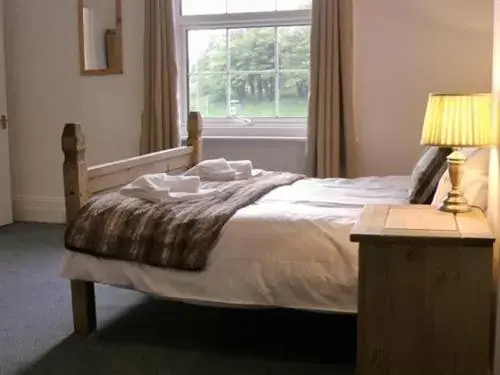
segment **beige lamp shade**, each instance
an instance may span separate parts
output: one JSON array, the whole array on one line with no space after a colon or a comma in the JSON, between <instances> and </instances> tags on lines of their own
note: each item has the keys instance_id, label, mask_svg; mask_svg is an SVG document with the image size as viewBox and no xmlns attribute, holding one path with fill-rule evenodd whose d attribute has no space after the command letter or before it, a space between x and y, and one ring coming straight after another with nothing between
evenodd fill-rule
<instances>
[{"instance_id":1,"label":"beige lamp shade","mask_svg":"<svg viewBox=\"0 0 500 375\"><path fill-rule=\"evenodd\" d=\"M430 94L425 115L421 139L421 144L426 145L455 147L471 147L486 146L491 144L491 94Z\"/></svg>"}]
</instances>

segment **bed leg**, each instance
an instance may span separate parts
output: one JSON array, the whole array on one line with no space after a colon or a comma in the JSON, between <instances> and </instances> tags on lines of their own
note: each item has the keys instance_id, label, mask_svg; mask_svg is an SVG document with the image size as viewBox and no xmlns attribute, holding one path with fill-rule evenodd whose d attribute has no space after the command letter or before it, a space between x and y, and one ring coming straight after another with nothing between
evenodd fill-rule
<instances>
[{"instance_id":1,"label":"bed leg","mask_svg":"<svg viewBox=\"0 0 500 375\"><path fill-rule=\"evenodd\" d=\"M71 285L72 305L73 313L74 333L81 335L88 335L95 331L96 327L96 314L95 299L94 284L91 282L76 280L71 280Z\"/></svg>"},{"instance_id":2,"label":"bed leg","mask_svg":"<svg viewBox=\"0 0 500 375\"><path fill-rule=\"evenodd\" d=\"M65 197L66 217L66 221L69 222L75 218L80 208L88 198L87 179L87 166L85 156L85 140L80 124L68 123L64 128L61 141L64 154L63 175ZM96 315L94 286L92 282L76 280L71 280L71 290L74 330L75 334L87 335L96 330Z\"/></svg>"}]
</instances>

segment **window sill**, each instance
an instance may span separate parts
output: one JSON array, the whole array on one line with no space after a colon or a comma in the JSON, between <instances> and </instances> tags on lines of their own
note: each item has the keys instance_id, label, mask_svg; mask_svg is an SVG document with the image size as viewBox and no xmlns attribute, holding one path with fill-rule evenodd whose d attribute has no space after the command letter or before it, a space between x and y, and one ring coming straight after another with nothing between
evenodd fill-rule
<instances>
[{"instance_id":1,"label":"window sill","mask_svg":"<svg viewBox=\"0 0 500 375\"><path fill-rule=\"evenodd\" d=\"M270 124L267 126L258 125L244 126L234 126L230 125L222 126L215 126L206 122L203 131L203 138L233 138L237 139L241 138L266 139L270 138L275 139L299 139L304 140L307 136L307 130L306 126L290 126L287 124L278 124L280 125ZM182 135L187 137L187 131L186 127L182 127Z\"/></svg>"},{"instance_id":2,"label":"window sill","mask_svg":"<svg viewBox=\"0 0 500 375\"><path fill-rule=\"evenodd\" d=\"M305 137L296 137L274 136L202 136L203 140L216 140L239 141L252 141L273 142L306 142L307 138ZM182 140L184 145L188 137L183 135Z\"/></svg>"},{"instance_id":3,"label":"window sill","mask_svg":"<svg viewBox=\"0 0 500 375\"><path fill-rule=\"evenodd\" d=\"M298 142L305 142L307 137L297 137L275 136L204 136L203 139L212 140L248 140L271 141L277 141Z\"/></svg>"}]
</instances>

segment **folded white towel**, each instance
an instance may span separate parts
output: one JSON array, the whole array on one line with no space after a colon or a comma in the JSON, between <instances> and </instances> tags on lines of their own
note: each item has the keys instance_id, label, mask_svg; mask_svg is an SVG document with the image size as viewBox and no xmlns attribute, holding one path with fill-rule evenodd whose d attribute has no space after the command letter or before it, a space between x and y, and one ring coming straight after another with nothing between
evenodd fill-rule
<instances>
[{"instance_id":1,"label":"folded white towel","mask_svg":"<svg viewBox=\"0 0 500 375\"><path fill-rule=\"evenodd\" d=\"M197 193L200 189L201 182L199 176L171 176L164 173L157 174L150 174L141 176L140 178L133 182L134 186L146 186L151 188L156 189L168 188L170 192L174 192Z\"/></svg>"},{"instance_id":2,"label":"folded white towel","mask_svg":"<svg viewBox=\"0 0 500 375\"><path fill-rule=\"evenodd\" d=\"M227 160L223 158L217 159L211 159L205 160L201 162L195 166L184 173L185 176L199 176L202 180L221 181L229 181L235 179L237 173L235 169L231 168Z\"/></svg>"},{"instance_id":3,"label":"folded white towel","mask_svg":"<svg viewBox=\"0 0 500 375\"><path fill-rule=\"evenodd\" d=\"M232 169L231 170L217 171L200 169L198 172L199 177L203 180L218 181L228 181L235 180L236 178L236 171Z\"/></svg>"},{"instance_id":4,"label":"folded white towel","mask_svg":"<svg viewBox=\"0 0 500 375\"><path fill-rule=\"evenodd\" d=\"M200 178L197 176L169 176L165 173L153 174L144 175L138 178L131 183L121 188L120 193L129 196L143 199L155 202L174 201L178 201L196 199L202 198L216 193L216 189L200 190Z\"/></svg>"},{"instance_id":5,"label":"folded white towel","mask_svg":"<svg viewBox=\"0 0 500 375\"><path fill-rule=\"evenodd\" d=\"M209 171L227 171L232 169L228 161L224 158L219 158L217 159L211 159L205 160L200 162L197 166L201 169Z\"/></svg>"},{"instance_id":6,"label":"folded white towel","mask_svg":"<svg viewBox=\"0 0 500 375\"><path fill-rule=\"evenodd\" d=\"M240 160L238 161L229 161L228 163L230 167L236 171L236 179L247 179L251 177L252 177L252 173L253 167L252 162L249 160Z\"/></svg>"}]
</instances>

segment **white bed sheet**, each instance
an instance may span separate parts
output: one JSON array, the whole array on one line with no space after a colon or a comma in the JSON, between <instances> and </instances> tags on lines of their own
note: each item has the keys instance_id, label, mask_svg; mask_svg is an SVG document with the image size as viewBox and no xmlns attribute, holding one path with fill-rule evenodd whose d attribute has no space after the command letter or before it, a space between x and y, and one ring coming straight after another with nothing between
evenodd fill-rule
<instances>
[{"instance_id":1,"label":"white bed sheet","mask_svg":"<svg viewBox=\"0 0 500 375\"><path fill-rule=\"evenodd\" d=\"M80 279L130 288L159 296L193 302L252 307L283 307L310 310L355 313L357 309L357 286L358 264L357 245L349 241L349 233L364 205L375 203L397 204L407 203L409 176L389 176L351 179L307 179L274 190L255 203L238 211L226 225L218 243L210 255L208 265L203 272L191 272L165 269L123 261L101 259L88 255L67 251L64 257L61 274L65 278Z\"/></svg>"}]
</instances>

